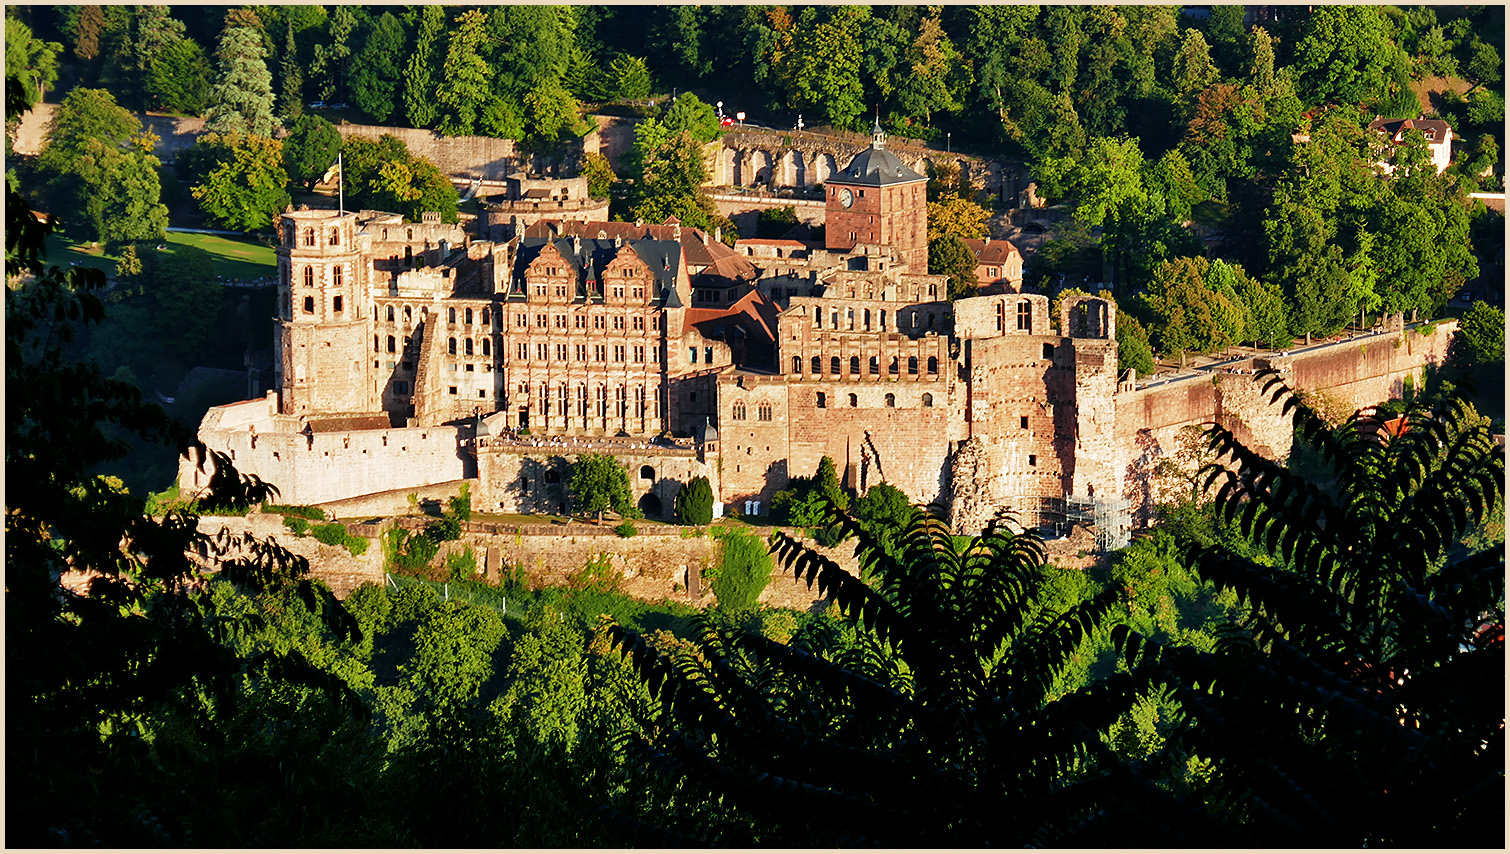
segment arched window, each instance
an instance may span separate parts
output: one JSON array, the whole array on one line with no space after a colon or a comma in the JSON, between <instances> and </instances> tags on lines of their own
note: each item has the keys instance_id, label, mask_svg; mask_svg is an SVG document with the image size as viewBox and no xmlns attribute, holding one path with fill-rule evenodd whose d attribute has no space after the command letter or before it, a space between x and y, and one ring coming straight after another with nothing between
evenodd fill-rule
<instances>
[{"instance_id":1,"label":"arched window","mask_svg":"<svg viewBox=\"0 0 1510 854\"><path fill-rule=\"evenodd\" d=\"M732 406L731 413L732 420L746 420L746 407L744 403L740 401L736 401Z\"/></svg>"},{"instance_id":2,"label":"arched window","mask_svg":"<svg viewBox=\"0 0 1510 854\"><path fill-rule=\"evenodd\" d=\"M395 310L393 306L389 305L386 309L386 320L389 322L395 322Z\"/></svg>"},{"instance_id":3,"label":"arched window","mask_svg":"<svg viewBox=\"0 0 1510 854\"><path fill-rule=\"evenodd\" d=\"M655 476L655 472L652 466L648 465L643 465L640 470L640 479L654 480Z\"/></svg>"},{"instance_id":4,"label":"arched window","mask_svg":"<svg viewBox=\"0 0 1510 854\"><path fill-rule=\"evenodd\" d=\"M490 313L488 308L482 308L480 320L483 326L488 326L490 319Z\"/></svg>"},{"instance_id":5,"label":"arched window","mask_svg":"<svg viewBox=\"0 0 1510 854\"><path fill-rule=\"evenodd\" d=\"M821 374L821 357L817 356L813 356L811 360L811 372L815 374Z\"/></svg>"},{"instance_id":6,"label":"arched window","mask_svg":"<svg viewBox=\"0 0 1510 854\"><path fill-rule=\"evenodd\" d=\"M928 373L931 375L938 375L938 361L937 357L931 356L928 359Z\"/></svg>"},{"instance_id":7,"label":"arched window","mask_svg":"<svg viewBox=\"0 0 1510 854\"><path fill-rule=\"evenodd\" d=\"M879 359L875 356L871 356L869 362L869 375L879 375Z\"/></svg>"},{"instance_id":8,"label":"arched window","mask_svg":"<svg viewBox=\"0 0 1510 854\"><path fill-rule=\"evenodd\" d=\"M888 371L890 375L895 376L899 374L899 358L894 356L890 362Z\"/></svg>"},{"instance_id":9,"label":"arched window","mask_svg":"<svg viewBox=\"0 0 1510 854\"><path fill-rule=\"evenodd\" d=\"M391 354L396 352L396 340L394 336L391 335L386 338L386 352Z\"/></svg>"},{"instance_id":10,"label":"arched window","mask_svg":"<svg viewBox=\"0 0 1510 854\"><path fill-rule=\"evenodd\" d=\"M850 359L850 363L849 370L851 375L858 375L860 372L860 360L858 356L852 356Z\"/></svg>"},{"instance_id":11,"label":"arched window","mask_svg":"<svg viewBox=\"0 0 1510 854\"><path fill-rule=\"evenodd\" d=\"M850 408L856 408L858 404L857 394L851 393L848 395L848 399Z\"/></svg>"},{"instance_id":12,"label":"arched window","mask_svg":"<svg viewBox=\"0 0 1510 854\"><path fill-rule=\"evenodd\" d=\"M768 403L761 403L758 408L757 415L759 421L768 422L772 420L772 406Z\"/></svg>"},{"instance_id":13,"label":"arched window","mask_svg":"<svg viewBox=\"0 0 1510 854\"><path fill-rule=\"evenodd\" d=\"M908 360L908 375L918 375L918 358L915 356L910 356Z\"/></svg>"},{"instance_id":14,"label":"arched window","mask_svg":"<svg viewBox=\"0 0 1510 854\"><path fill-rule=\"evenodd\" d=\"M794 356L792 359L792 373L802 373L802 360L800 356Z\"/></svg>"},{"instance_id":15,"label":"arched window","mask_svg":"<svg viewBox=\"0 0 1510 854\"><path fill-rule=\"evenodd\" d=\"M830 359L830 373L834 375L839 375L841 372L841 364L840 357L835 356Z\"/></svg>"},{"instance_id":16,"label":"arched window","mask_svg":"<svg viewBox=\"0 0 1510 854\"><path fill-rule=\"evenodd\" d=\"M464 311L464 322L469 325L473 323L473 310L470 308L466 308Z\"/></svg>"},{"instance_id":17,"label":"arched window","mask_svg":"<svg viewBox=\"0 0 1510 854\"><path fill-rule=\"evenodd\" d=\"M463 342L464 355L469 356L474 355L474 343L472 338L466 338Z\"/></svg>"},{"instance_id":18,"label":"arched window","mask_svg":"<svg viewBox=\"0 0 1510 854\"><path fill-rule=\"evenodd\" d=\"M895 396L892 392L885 395L885 406L888 408L895 408Z\"/></svg>"},{"instance_id":19,"label":"arched window","mask_svg":"<svg viewBox=\"0 0 1510 854\"><path fill-rule=\"evenodd\" d=\"M606 385L600 384L596 388L597 408L597 415L601 418L606 418L608 411L608 401Z\"/></svg>"},{"instance_id":20,"label":"arched window","mask_svg":"<svg viewBox=\"0 0 1510 854\"><path fill-rule=\"evenodd\" d=\"M925 408L933 408L933 396L929 393L924 393L922 397L922 406Z\"/></svg>"},{"instance_id":21,"label":"arched window","mask_svg":"<svg viewBox=\"0 0 1510 854\"><path fill-rule=\"evenodd\" d=\"M306 227L304 235L304 245L307 247L312 247L316 245L315 232L314 227Z\"/></svg>"},{"instance_id":22,"label":"arched window","mask_svg":"<svg viewBox=\"0 0 1510 854\"><path fill-rule=\"evenodd\" d=\"M448 309L448 323L452 324L456 323L456 309L452 307Z\"/></svg>"},{"instance_id":23,"label":"arched window","mask_svg":"<svg viewBox=\"0 0 1510 854\"><path fill-rule=\"evenodd\" d=\"M283 231L284 231L284 235L285 245L292 246L296 243L296 228L291 224L285 224Z\"/></svg>"},{"instance_id":24,"label":"arched window","mask_svg":"<svg viewBox=\"0 0 1510 854\"><path fill-rule=\"evenodd\" d=\"M490 347L490 339L483 337L481 344L481 351L483 356L491 356Z\"/></svg>"},{"instance_id":25,"label":"arched window","mask_svg":"<svg viewBox=\"0 0 1510 854\"><path fill-rule=\"evenodd\" d=\"M337 265L332 268L332 281L333 285L338 287L343 285L343 266Z\"/></svg>"},{"instance_id":26,"label":"arched window","mask_svg":"<svg viewBox=\"0 0 1510 854\"><path fill-rule=\"evenodd\" d=\"M330 234L329 243L333 246L340 245L340 232L338 228L332 228Z\"/></svg>"},{"instance_id":27,"label":"arched window","mask_svg":"<svg viewBox=\"0 0 1510 854\"><path fill-rule=\"evenodd\" d=\"M305 297L304 302L304 312L312 314L315 308L315 302L313 297Z\"/></svg>"},{"instance_id":28,"label":"arched window","mask_svg":"<svg viewBox=\"0 0 1510 854\"><path fill-rule=\"evenodd\" d=\"M826 394L823 392L816 392L816 408L821 409L826 408Z\"/></svg>"},{"instance_id":29,"label":"arched window","mask_svg":"<svg viewBox=\"0 0 1510 854\"><path fill-rule=\"evenodd\" d=\"M457 339L453 337L448 339L448 352L452 355L456 355L458 351L457 346Z\"/></svg>"},{"instance_id":30,"label":"arched window","mask_svg":"<svg viewBox=\"0 0 1510 854\"><path fill-rule=\"evenodd\" d=\"M304 269L304 273L303 278L305 287L314 287L314 271L313 267L307 266Z\"/></svg>"}]
</instances>

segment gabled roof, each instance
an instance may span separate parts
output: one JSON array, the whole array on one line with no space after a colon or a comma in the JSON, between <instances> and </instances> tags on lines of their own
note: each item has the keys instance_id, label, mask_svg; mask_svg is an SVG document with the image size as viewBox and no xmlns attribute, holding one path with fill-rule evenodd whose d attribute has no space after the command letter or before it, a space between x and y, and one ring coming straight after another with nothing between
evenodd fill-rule
<instances>
[{"instance_id":1,"label":"gabled roof","mask_svg":"<svg viewBox=\"0 0 1510 854\"><path fill-rule=\"evenodd\" d=\"M1004 264L1013 255L1020 257L1020 252L1010 241L1002 239L992 239L988 241L981 239L965 239L964 243L976 256L979 264Z\"/></svg>"},{"instance_id":2,"label":"gabled roof","mask_svg":"<svg viewBox=\"0 0 1510 854\"><path fill-rule=\"evenodd\" d=\"M542 220L528 226L523 233L524 239L550 237L555 235L612 240L616 238L626 240L649 239L681 242L689 269L719 267L717 274L732 278L754 278L758 273L750 263L732 249L698 229L682 226L672 217L667 223L658 225L623 222L582 222ZM724 259L737 259L728 263L720 264Z\"/></svg>"},{"instance_id":3,"label":"gabled roof","mask_svg":"<svg viewBox=\"0 0 1510 854\"><path fill-rule=\"evenodd\" d=\"M758 290L753 290L727 308L688 308L685 322L709 339L727 338L737 326L745 332L746 361L770 362L774 359L777 323L781 308Z\"/></svg>"},{"instance_id":4,"label":"gabled roof","mask_svg":"<svg viewBox=\"0 0 1510 854\"><path fill-rule=\"evenodd\" d=\"M644 263L651 272L658 291L653 298L664 298L666 307L680 307L675 285L682 258L681 246L674 241L648 239L626 240L621 244L612 239L561 237L550 238L527 236L521 239L513 273L515 281L521 278L525 269L537 259L546 245L553 245L576 277L575 297L601 296L601 273L627 246ZM594 283L589 293L589 282Z\"/></svg>"},{"instance_id":5,"label":"gabled roof","mask_svg":"<svg viewBox=\"0 0 1510 854\"><path fill-rule=\"evenodd\" d=\"M1385 133L1396 144L1403 142L1404 134L1407 130L1416 129L1421 131L1429 144L1437 145L1450 141L1451 127L1447 122L1437 119L1390 119L1378 118L1369 124L1368 129Z\"/></svg>"}]
</instances>

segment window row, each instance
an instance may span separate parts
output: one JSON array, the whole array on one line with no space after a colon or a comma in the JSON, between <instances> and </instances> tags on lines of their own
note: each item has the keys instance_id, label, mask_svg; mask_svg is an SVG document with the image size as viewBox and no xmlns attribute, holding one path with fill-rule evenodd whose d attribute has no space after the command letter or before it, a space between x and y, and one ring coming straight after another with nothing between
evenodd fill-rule
<instances>
[{"instance_id":1,"label":"window row","mask_svg":"<svg viewBox=\"0 0 1510 854\"><path fill-rule=\"evenodd\" d=\"M303 230L301 244L306 247L313 247L317 245L318 241L316 228L307 225ZM297 227L292 224L286 224L284 228L285 245L293 246L296 242ZM330 228L328 236L328 244L332 246L341 245L340 228Z\"/></svg>"},{"instance_id":2,"label":"window row","mask_svg":"<svg viewBox=\"0 0 1510 854\"><path fill-rule=\"evenodd\" d=\"M841 357L835 356L829 359L829 374L834 375L841 375ZM861 360L859 356L852 356L849 360L849 375L858 375L861 371ZM823 374L823 357L813 356L811 360L811 373L816 375ZM919 375L919 358L911 355L907 361L907 374ZM871 356L868 363L868 371L870 375L880 375L880 357ZM929 356L926 363L927 371L930 375L938 375L938 357ZM887 368L889 374L895 376L900 374L900 364L899 357L892 357ZM803 373L803 358L799 356L792 356L792 373L799 374Z\"/></svg>"},{"instance_id":3,"label":"window row","mask_svg":"<svg viewBox=\"0 0 1510 854\"><path fill-rule=\"evenodd\" d=\"M757 405L757 418L759 421L766 422L772 421L773 415L772 404L763 402ZM734 420L747 420L747 409L745 403L741 401L736 401L731 408L731 418Z\"/></svg>"},{"instance_id":4,"label":"window row","mask_svg":"<svg viewBox=\"0 0 1510 854\"><path fill-rule=\"evenodd\" d=\"M303 266L302 277L303 286L310 289L316 285L316 280L315 267L311 266ZM330 268L331 272L331 282L332 286L339 287L344 286L344 265L336 265Z\"/></svg>"},{"instance_id":5,"label":"window row","mask_svg":"<svg viewBox=\"0 0 1510 854\"><path fill-rule=\"evenodd\" d=\"M1017 317L1016 328L1020 331L1032 332L1032 303L1027 300L1018 301L1016 311ZM1000 332L1005 331L1007 313L1005 301L999 301L996 306L996 331Z\"/></svg>"},{"instance_id":6,"label":"window row","mask_svg":"<svg viewBox=\"0 0 1510 854\"><path fill-rule=\"evenodd\" d=\"M593 330L606 330L611 327L615 331L645 331L647 326L646 317L642 315L627 317L620 315L591 315L590 325ZM533 316L533 327L539 329L568 329L568 315L538 313ZM571 316L571 328L582 330L589 328L589 315L575 314ZM516 313L514 326L519 329L531 328L531 315L524 313ZM649 328L658 331L661 327L661 317L657 314L649 317Z\"/></svg>"},{"instance_id":7,"label":"window row","mask_svg":"<svg viewBox=\"0 0 1510 854\"><path fill-rule=\"evenodd\" d=\"M516 405L530 408L536 416L568 418L573 415L584 418L593 415L602 418L612 416L622 418L631 416L639 418L656 417L656 400L654 395L647 394L647 387L619 385L612 387L600 383L593 387L580 383L573 387L563 383L553 387L545 383L534 387L527 383L520 383L517 388Z\"/></svg>"},{"instance_id":8,"label":"window row","mask_svg":"<svg viewBox=\"0 0 1510 854\"><path fill-rule=\"evenodd\" d=\"M538 342L517 342L515 353L518 361L557 362L582 362L647 364L647 354L650 364L661 364L661 352L659 346L579 343L574 344ZM488 355L485 344L484 355Z\"/></svg>"},{"instance_id":9,"label":"window row","mask_svg":"<svg viewBox=\"0 0 1510 854\"><path fill-rule=\"evenodd\" d=\"M828 394L824 392L816 392L815 407L821 409L828 408L829 400ZM932 393L924 393L921 398L921 407L926 408L931 408L935 405ZM884 397L884 407L889 408L896 408L896 395L888 392ZM847 396L847 403L849 408L859 408L858 395L850 392ZM838 400L836 395L836 406Z\"/></svg>"},{"instance_id":10,"label":"window row","mask_svg":"<svg viewBox=\"0 0 1510 854\"><path fill-rule=\"evenodd\" d=\"M874 328L880 331L888 331L888 311L880 310L874 313L868 308L863 309L847 308L842 311L837 308L826 309L821 306L814 306L813 311L814 328L821 330L826 328L835 331L873 331L873 319L878 325ZM938 316L932 312L923 313L912 312L910 328L915 330L921 326L928 329L935 329L938 323ZM901 330L901 318L898 317L898 329ZM825 327L825 312L828 317L828 325Z\"/></svg>"}]
</instances>

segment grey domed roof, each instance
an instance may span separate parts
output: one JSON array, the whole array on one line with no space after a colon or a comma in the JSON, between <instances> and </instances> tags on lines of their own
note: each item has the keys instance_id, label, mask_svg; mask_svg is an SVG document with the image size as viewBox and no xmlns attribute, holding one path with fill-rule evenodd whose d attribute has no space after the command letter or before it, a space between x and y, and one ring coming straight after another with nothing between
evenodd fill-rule
<instances>
[{"instance_id":1,"label":"grey domed roof","mask_svg":"<svg viewBox=\"0 0 1510 854\"><path fill-rule=\"evenodd\" d=\"M928 180L924 176L904 164L895 154L884 147L885 135L878 125L874 128L872 146L856 155L845 169L829 178L830 183L856 184L872 186L879 186Z\"/></svg>"},{"instance_id":2,"label":"grey domed roof","mask_svg":"<svg viewBox=\"0 0 1510 854\"><path fill-rule=\"evenodd\" d=\"M700 426L696 430L696 438L699 444L706 444L712 442L717 442L719 438L717 429L712 425L708 419L705 419L705 424Z\"/></svg>"}]
</instances>

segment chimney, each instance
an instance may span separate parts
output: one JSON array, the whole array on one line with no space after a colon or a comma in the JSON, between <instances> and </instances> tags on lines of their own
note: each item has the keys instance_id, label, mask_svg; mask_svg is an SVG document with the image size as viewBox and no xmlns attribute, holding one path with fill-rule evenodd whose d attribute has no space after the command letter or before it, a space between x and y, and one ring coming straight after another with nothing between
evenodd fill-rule
<instances>
[{"instance_id":1,"label":"chimney","mask_svg":"<svg viewBox=\"0 0 1510 854\"><path fill-rule=\"evenodd\" d=\"M717 226L715 228L714 237L715 241L721 242L721 227Z\"/></svg>"},{"instance_id":2,"label":"chimney","mask_svg":"<svg viewBox=\"0 0 1510 854\"><path fill-rule=\"evenodd\" d=\"M991 239L989 234L984 237L984 245L989 246Z\"/></svg>"}]
</instances>

